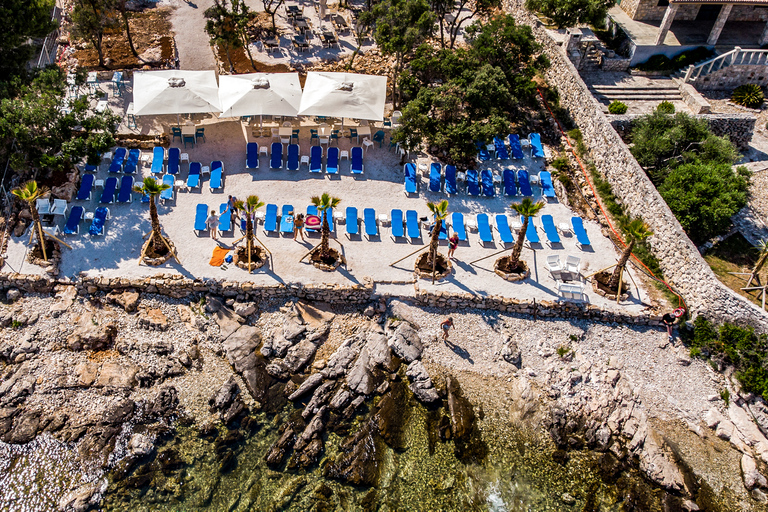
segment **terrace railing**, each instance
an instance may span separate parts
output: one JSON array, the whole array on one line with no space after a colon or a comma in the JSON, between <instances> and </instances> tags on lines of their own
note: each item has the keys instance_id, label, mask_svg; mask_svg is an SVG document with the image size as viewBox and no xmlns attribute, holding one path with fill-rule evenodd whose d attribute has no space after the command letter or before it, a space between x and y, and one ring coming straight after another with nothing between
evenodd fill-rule
<instances>
[{"instance_id":1,"label":"terrace railing","mask_svg":"<svg viewBox=\"0 0 768 512\"><path fill-rule=\"evenodd\" d=\"M41 50L36 63L36 67L43 67L56 62L56 50L58 38L60 33L58 26L60 26L61 18L61 10L57 5L53 7L52 20L57 23L57 28L47 35L42 44Z\"/></svg>"},{"instance_id":2,"label":"terrace railing","mask_svg":"<svg viewBox=\"0 0 768 512\"><path fill-rule=\"evenodd\" d=\"M697 65L691 65L686 72L684 76L684 82L688 83L695 81L700 78L730 66L737 65L745 65L764 66L768 65L768 50L743 50L736 46L733 50L706 61Z\"/></svg>"}]
</instances>

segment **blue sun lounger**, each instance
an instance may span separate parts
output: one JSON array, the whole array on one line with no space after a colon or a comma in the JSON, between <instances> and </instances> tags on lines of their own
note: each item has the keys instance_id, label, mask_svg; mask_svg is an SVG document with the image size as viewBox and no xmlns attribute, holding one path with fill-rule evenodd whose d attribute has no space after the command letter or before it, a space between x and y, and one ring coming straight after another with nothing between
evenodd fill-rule
<instances>
[{"instance_id":1,"label":"blue sun lounger","mask_svg":"<svg viewBox=\"0 0 768 512\"><path fill-rule=\"evenodd\" d=\"M592 246L588 236L583 224L583 220L579 217L575 216L571 218L573 230L578 242L582 247L587 246Z\"/></svg>"},{"instance_id":2,"label":"blue sun lounger","mask_svg":"<svg viewBox=\"0 0 768 512\"><path fill-rule=\"evenodd\" d=\"M548 241L550 245L560 243L561 241L558 232L551 215L543 215L541 218L544 231Z\"/></svg>"},{"instance_id":3,"label":"blue sun lounger","mask_svg":"<svg viewBox=\"0 0 768 512\"><path fill-rule=\"evenodd\" d=\"M544 158L545 154L544 153L542 144L540 134L536 133L532 133L529 135L529 139L531 147L531 154L532 158Z\"/></svg>"},{"instance_id":4,"label":"blue sun lounger","mask_svg":"<svg viewBox=\"0 0 768 512\"><path fill-rule=\"evenodd\" d=\"M346 233L351 236L352 235L359 235L359 229L357 208L353 207L346 207L346 218L345 222L346 228Z\"/></svg>"},{"instance_id":5,"label":"blue sun lounger","mask_svg":"<svg viewBox=\"0 0 768 512\"><path fill-rule=\"evenodd\" d=\"M406 194L413 194L417 193L416 168L415 164L411 163L407 163L404 167L404 185Z\"/></svg>"},{"instance_id":6,"label":"blue sun lounger","mask_svg":"<svg viewBox=\"0 0 768 512\"><path fill-rule=\"evenodd\" d=\"M159 174L163 173L164 169L163 163L165 158L164 148L160 146L153 147L153 155L151 167L151 173L155 174Z\"/></svg>"},{"instance_id":7,"label":"blue sun lounger","mask_svg":"<svg viewBox=\"0 0 768 512\"><path fill-rule=\"evenodd\" d=\"M479 141L475 142L478 151L477 154L477 158L481 161L487 161L491 159L491 157L485 144Z\"/></svg>"},{"instance_id":8,"label":"blue sun lounger","mask_svg":"<svg viewBox=\"0 0 768 512\"><path fill-rule=\"evenodd\" d=\"M311 147L310 153L310 157L309 172L316 173L322 172L322 167L323 149L321 145L316 145Z\"/></svg>"},{"instance_id":9,"label":"blue sun lounger","mask_svg":"<svg viewBox=\"0 0 768 512\"><path fill-rule=\"evenodd\" d=\"M526 232L526 236L527 240L531 243L540 243L540 239L533 218L529 218L528 226ZM521 224L525 222L525 216L520 216Z\"/></svg>"},{"instance_id":10,"label":"blue sun lounger","mask_svg":"<svg viewBox=\"0 0 768 512\"><path fill-rule=\"evenodd\" d=\"M92 194L92 190L95 178L95 176L91 174L84 174L81 179L81 183L80 187L76 196L76 200L83 201L91 199Z\"/></svg>"},{"instance_id":11,"label":"blue sun lounger","mask_svg":"<svg viewBox=\"0 0 768 512\"><path fill-rule=\"evenodd\" d=\"M64 234L69 235L79 234L79 227L84 215L84 208L81 206L73 206L70 211L68 219L64 227L63 232Z\"/></svg>"},{"instance_id":12,"label":"blue sun lounger","mask_svg":"<svg viewBox=\"0 0 768 512\"><path fill-rule=\"evenodd\" d=\"M246 169L259 169L259 147L257 143L253 142L249 142L246 146Z\"/></svg>"},{"instance_id":13,"label":"blue sun lounger","mask_svg":"<svg viewBox=\"0 0 768 512\"><path fill-rule=\"evenodd\" d=\"M300 148L298 144L290 144L287 149L287 153L286 166L287 170L295 171L299 170L300 162L299 156Z\"/></svg>"},{"instance_id":14,"label":"blue sun lounger","mask_svg":"<svg viewBox=\"0 0 768 512\"><path fill-rule=\"evenodd\" d=\"M494 241L493 238L492 231L490 227L488 215L483 213L477 215L477 222L478 232L480 239L483 243L491 243Z\"/></svg>"},{"instance_id":15,"label":"blue sun lounger","mask_svg":"<svg viewBox=\"0 0 768 512\"><path fill-rule=\"evenodd\" d=\"M508 138L511 150L512 156L515 159L523 159L524 155L520 141L519 135L515 134L509 134Z\"/></svg>"},{"instance_id":16,"label":"blue sun lounger","mask_svg":"<svg viewBox=\"0 0 768 512\"><path fill-rule=\"evenodd\" d=\"M519 170L517 174L518 181L521 195L530 197L533 195L528 173L526 170Z\"/></svg>"},{"instance_id":17,"label":"blue sun lounger","mask_svg":"<svg viewBox=\"0 0 768 512\"><path fill-rule=\"evenodd\" d=\"M278 210L276 204L268 204L266 207L266 211L264 223L264 232L277 232L277 212Z\"/></svg>"},{"instance_id":18,"label":"blue sun lounger","mask_svg":"<svg viewBox=\"0 0 768 512\"><path fill-rule=\"evenodd\" d=\"M494 145L496 152L497 158L500 160L508 160L510 157L504 141L501 137L497 136L494 139Z\"/></svg>"},{"instance_id":19,"label":"blue sun lounger","mask_svg":"<svg viewBox=\"0 0 768 512\"><path fill-rule=\"evenodd\" d=\"M180 169L179 165L180 163L180 148L169 148L168 153L167 173L173 175L178 174Z\"/></svg>"},{"instance_id":20,"label":"blue sun lounger","mask_svg":"<svg viewBox=\"0 0 768 512\"><path fill-rule=\"evenodd\" d=\"M393 209L391 212L391 235L395 238L404 237L403 214L401 210L397 209Z\"/></svg>"},{"instance_id":21,"label":"blue sun lounger","mask_svg":"<svg viewBox=\"0 0 768 512\"><path fill-rule=\"evenodd\" d=\"M165 174L162 181L164 185L169 185L169 188L161 192L160 197L163 201L171 201L174 199L175 185L175 177L169 174Z\"/></svg>"},{"instance_id":22,"label":"blue sun lounger","mask_svg":"<svg viewBox=\"0 0 768 512\"><path fill-rule=\"evenodd\" d=\"M367 208L363 210L364 218L364 222L365 232L368 237L378 236L378 228L375 210L371 208Z\"/></svg>"},{"instance_id":23,"label":"blue sun lounger","mask_svg":"<svg viewBox=\"0 0 768 512\"><path fill-rule=\"evenodd\" d=\"M506 244L516 242L511 232L509 225L507 215L499 214L495 216L497 230L499 233L501 241Z\"/></svg>"},{"instance_id":24,"label":"blue sun lounger","mask_svg":"<svg viewBox=\"0 0 768 512\"><path fill-rule=\"evenodd\" d=\"M278 142L273 142L271 148L270 169L274 170L278 170L282 168L283 164L283 148L282 143Z\"/></svg>"},{"instance_id":25,"label":"blue sun lounger","mask_svg":"<svg viewBox=\"0 0 768 512\"><path fill-rule=\"evenodd\" d=\"M467 194L473 196L479 196L481 192L478 180L478 172L475 170L467 170L466 175L466 180Z\"/></svg>"},{"instance_id":26,"label":"blue sun lounger","mask_svg":"<svg viewBox=\"0 0 768 512\"><path fill-rule=\"evenodd\" d=\"M196 188L200 186L201 164L198 162L191 162L189 166L189 171L187 180L186 184L188 188Z\"/></svg>"},{"instance_id":27,"label":"blue sun lounger","mask_svg":"<svg viewBox=\"0 0 768 512\"><path fill-rule=\"evenodd\" d=\"M314 216L318 216L318 210L316 206L314 205L308 205L307 208L306 212L307 216L313 215ZM319 231L319 228L311 228L305 225L304 229L309 233L314 233ZM321 220L322 222L322 217Z\"/></svg>"},{"instance_id":28,"label":"blue sun lounger","mask_svg":"<svg viewBox=\"0 0 768 512\"><path fill-rule=\"evenodd\" d=\"M210 166L211 172L209 182L209 187L211 191L222 189L223 185L223 163L220 161L213 161Z\"/></svg>"},{"instance_id":29,"label":"blue sun lounger","mask_svg":"<svg viewBox=\"0 0 768 512\"><path fill-rule=\"evenodd\" d=\"M492 171L488 170L482 170L481 173L481 177L482 191L484 196L489 197L494 197L495 191L493 180L493 176Z\"/></svg>"},{"instance_id":30,"label":"blue sun lounger","mask_svg":"<svg viewBox=\"0 0 768 512\"><path fill-rule=\"evenodd\" d=\"M219 218L219 223L218 230L222 232L227 232L232 230L231 214L231 210L227 209L227 203L221 203L219 209L220 213Z\"/></svg>"},{"instance_id":31,"label":"blue sun lounger","mask_svg":"<svg viewBox=\"0 0 768 512\"><path fill-rule=\"evenodd\" d=\"M103 191L100 199L100 203L113 203L116 189L118 182L116 177L108 177L105 182Z\"/></svg>"},{"instance_id":32,"label":"blue sun lounger","mask_svg":"<svg viewBox=\"0 0 768 512\"><path fill-rule=\"evenodd\" d=\"M335 229L334 222L333 212L333 208L328 208L324 213L328 220L329 228L329 233L333 233ZM322 216L321 219L322 221Z\"/></svg>"},{"instance_id":33,"label":"blue sun lounger","mask_svg":"<svg viewBox=\"0 0 768 512\"><path fill-rule=\"evenodd\" d=\"M128 153L123 170L125 174L134 174L138 169L139 162L141 155L141 151L138 149L130 149Z\"/></svg>"},{"instance_id":34,"label":"blue sun lounger","mask_svg":"<svg viewBox=\"0 0 768 512\"><path fill-rule=\"evenodd\" d=\"M363 157L363 147L353 147L351 150L351 174L363 174L364 170Z\"/></svg>"},{"instance_id":35,"label":"blue sun lounger","mask_svg":"<svg viewBox=\"0 0 768 512\"><path fill-rule=\"evenodd\" d=\"M105 235L104 234L105 221L110 217L110 213L108 208L104 207L97 207L94 214L91 224L89 228L89 234L99 236Z\"/></svg>"},{"instance_id":36,"label":"blue sun lounger","mask_svg":"<svg viewBox=\"0 0 768 512\"><path fill-rule=\"evenodd\" d=\"M418 213L414 210L407 210L405 215L406 221L406 229L408 237L412 239L416 239L421 238L421 233L419 224Z\"/></svg>"},{"instance_id":37,"label":"blue sun lounger","mask_svg":"<svg viewBox=\"0 0 768 512\"><path fill-rule=\"evenodd\" d=\"M122 172L125 161L126 154L127 152L126 148L119 147L115 150L109 169L109 173L118 173Z\"/></svg>"},{"instance_id":38,"label":"blue sun lounger","mask_svg":"<svg viewBox=\"0 0 768 512\"><path fill-rule=\"evenodd\" d=\"M430 165L430 171L429 190L433 192L440 192L441 188L441 165L435 162Z\"/></svg>"},{"instance_id":39,"label":"blue sun lounger","mask_svg":"<svg viewBox=\"0 0 768 512\"><path fill-rule=\"evenodd\" d=\"M453 231L458 235L459 241L466 241L467 237L464 218L463 214L458 212L453 212L452 216L451 225Z\"/></svg>"},{"instance_id":40,"label":"blue sun lounger","mask_svg":"<svg viewBox=\"0 0 768 512\"><path fill-rule=\"evenodd\" d=\"M331 174L338 174L339 166L338 164L339 160L339 151L338 147L329 147L327 151L326 166L326 173Z\"/></svg>"},{"instance_id":41,"label":"blue sun lounger","mask_svg":"<svg viewBox=\"0 0 768 512\"><path fill-rule=\"evenodd\" d=\"M132 202L132 194L134 182L133 176L127 175L121 178L120 188L117 199L117 203L128 203Z\"/></svg>"},{"instance_id":42,"label":"blue sun lounger","mask_svg":"<svg viewBox=\"0 0 768 512\"><path fill-rule=\"evenodd\" d=\"M206 223L208 215L208 208L207 204L197 204L196 209L194 224L194 230L198 235L202 232L207 230L207 225Z\"/></svg>"},{"instance_id":43,"label":"blue sun lounger","mask_svg":"<svg viewBox=\"0 0 768 512\"><path fill-rule=\"evenodd\" d=\"M505 169L503 172L504 194L509 196L513 196L517 195L517 189L515 181L515 171L511 169Z\"/></svg>"},{"instance_id":44,"label":"blue sun lounger","mask_svg":"<svg viewBox=\"0 0 768 512\"><path fill-rule=\"evenodd\" d=\"M294 209L292 205L283 205L281 210L280 231L282 233L293 233L294 229L293 216Z\"/></svg>"},{"instance_id":45,"label":"blue sun lounger","mask_svg":"<svg viewBox=\"0 0 768 512\"><path fill-rule=\"evenodd\" d=\"M539 175L542 191L543 196L547 198L555 198L556 196L552 180L551 173L547 171L541 171Z\"/></svg>"},{"instance_id":46,"label":"blue sun lounger","mask_svg":"<svg viewBox=\"0 0 768 512\"><path fill-rule=\"evenodd\" d=\"M98 168L98 166L89 164L86 163L84 167L85 172L97 172Z\"/></svg>"},{"instance_id":47,"label":"blue sun lounger","mask_svg":"<svg viewBox=\"0 0 768 512\"><path fill-rule=\"evenodd\" d=\"M445 170L445 193L449 195L453 195L457 194L456 175L456 170L455 166L451 165L446 165Z\"/></svg>"}]
</instances>

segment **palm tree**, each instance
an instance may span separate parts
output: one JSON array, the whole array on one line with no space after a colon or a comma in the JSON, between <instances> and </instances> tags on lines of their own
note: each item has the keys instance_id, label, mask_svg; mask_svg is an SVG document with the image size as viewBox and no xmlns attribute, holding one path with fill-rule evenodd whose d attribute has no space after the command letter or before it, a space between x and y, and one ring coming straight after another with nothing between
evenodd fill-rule
<instances>
[{"instance_id":1,"label":"palm tree","mask_svg":"<svg viewBox=\"0 0 768 512\"><path fill-rule=\"evenodd\" d=\"M519 233L510 258L510 268L516 268L519 264L520 257L530 218L536 216L544 206L544 202L538 202L534 203L529 197L525 197L520 204L514 203L510 205L511 209L523 217L523 223Z\"/></svg>"},{"instance_id":2,"label":"palm tree","mask_svg":"<svg viewBox=\"0 0 768 512\"><path fill-rule=\"evenodd\" d=\"M40 218L36 205L36 200L48 195L48 190L43 187L39 188L35 180L30 180L10 192L15 196L28 204L33 220L35 232L40 245L44 260L47 261L47 257L44 240L44 235Z\"/></svg>"},{"instance_id":3,"label":"palm tree","mask_svg":"<svg viewBox=\"0 0 768 512\"><path fill-rule=\"evenodd\" d=\"M164 254L164 250L169 250L162 236L156 204L156 198L164 191L170 188L170 185L159 182L151 177L145 177L142 183L134 186L134 192L149 196L149 201L150 217L152 228L152 234L151 241L152 247L156 254Z\"/></svg>"},{"instance_id":4,"label":"palm tree","mask_svg":"<svg viewBox=\"0 0 768 512\"><path fill-rule=\"evenodd\" d=\"M252 195L247 197L245 201L239 200L235 202L235 208L244 212L245 213L246 227L246 231L245 235L246 241L246 249L248 260L248 270L250 273L251 267L251 257L254 237L253 222L253 215L256 210L264 206L265 203L261 202L257 196Z\"/></svg>"},{"instance_id":5,"label":"palm tree","mask_svg":"<svg viewBox=\"0 0 768 512\"><path fill-rule=\"evenodd\" d=\"M311 203L318 208L319 213L322 217L321 236L321 244L320 248L321 256L324 259L328 258L330 249L329 246L330 230L326 213L329 208L336 208L339 204L341 199L331 196L327 193L324 193L320 196L313 196L311 199Z\"/></svg>"},{"instance_id":6,"label":"palm tree","mask_svg":"<svg viewBox=\"0 0 768 512\"><path fill-rule=\"evenodd\" d=\"M758 274L762 268L768 260L768 240L764 239L759 241L756 247L758 251L758 258L752 269L749 279L745 287L749 287L752 281L756 278L759 285L759 278Z\"/></svg>"},{"instance_id":7,"label":"palm tree","mask_svg":"<svg viewBox=\"0 0 768 512\"><path fill-rule=\"evenodd\" d=\"M442 221L448 216L448 201L444 199L439 203L428 202L427 205L434 218L435 224L432 231L427 265L434 266L438 251L439 237L442 226Z\"/></svg>"},{"instance_id":8,"label":"palm tree","mask_svg":"<svg viewBox=\"0 0 768 512\"><path fill-rule=\"evenodd\" d=\"M653 235L648 226L640 219L635 219L629 223L626 229L627 239L628 242L620 259L615 268L607 285L610 290L618 289L620 276L626 266L634 246L638 241L642 241ZM620 295L621 290L617 291Z\"/></svg>"}]
</instances>

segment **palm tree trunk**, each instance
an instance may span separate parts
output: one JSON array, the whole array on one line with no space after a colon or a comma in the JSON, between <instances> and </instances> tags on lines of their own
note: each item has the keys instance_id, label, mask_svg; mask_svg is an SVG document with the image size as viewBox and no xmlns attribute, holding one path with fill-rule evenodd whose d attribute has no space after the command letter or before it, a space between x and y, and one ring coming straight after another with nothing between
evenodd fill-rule
<instances>
[{"instance_id":1,"label":"palm tree trunk","mask_svg":"<svg viewBox=\"0 0 768 512\"><path fill-rule=\"evenodd\" d=\"M631 240L625 249L621 257L614 270L608 283L608 288L612 290L618 288L621 271L625 268L635 243L635 240Z\"/></svg>"},{"instance_id":2,"label":"palm tree trunk","mask_svg":"<svg viewBox=\"0 0 768 512\"><path fill-rule=\"evenodd\" d=\"M44 261L47 261L47 254L46 252L44 236L42 228L42 224L37 209L34 204L30 203L30 211L32 215L34 227L38 241L40 245L43 256Z\"/></svg>"},{"instance_id":3,"label":"palm tree trunk","mask_svg":"<svg viewBox=\"0 0 768 512\"><path fill-rule=\"evenodd\" d=\"M520 256L522 251L523 245L529 222L529 218L525 216L522 227L519 232L517 239L510 258L510 267L513 268L519 264Z\"/></svg>"},{"instance_id":4,"label":"palm tree trunk","mask_svg":"<svg viewBox=\"0 0 768 512\"><path fill-rule=\"evenodd\" d=\"M330 231L327 216L327 210L323 210L321 214L323 219L322 223L321 234L321 256L324 260L329 257L329 243Z\"/></svg>"},{"instance_id":5,"label":"palm tree trunk","mask_svg":"<svg viewBox=\"0 0 768 512\"><path fill-rule=\"evenodd\" d=\"M164 248L167 250L163 241L161 231L155 200L154 196L150 195L150 215L152 230L152 247L156 254L162 254Z\"/></svg>"},{"instance_id":6,"label":"palm tree trunk","mask_svg":"<svg viewBox=\"0 0 768 512\"><path fill-rule=\"evenodd\" d=\"M428 264L434 266L436 259L439 241L440 230L442 224L442 220L435 219L435 226L432 231L428 260Z\"/></svg>"}]
</instances>

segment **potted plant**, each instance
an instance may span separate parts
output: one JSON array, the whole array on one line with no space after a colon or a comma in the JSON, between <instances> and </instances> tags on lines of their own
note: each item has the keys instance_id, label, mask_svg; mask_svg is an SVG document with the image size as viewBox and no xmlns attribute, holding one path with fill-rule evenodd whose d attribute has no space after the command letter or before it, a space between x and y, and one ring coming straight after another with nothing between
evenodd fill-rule
<instances>
[{"instance_id":1,"label":"potted plant","mask_svg":"<svg viewBox=\"0 0 768 512\"><path fill-rule=\"evenodd\" d=\"M510 205L511 209L523 217L523 222L511 254L497 259L494 268L496 273L505 279L511 281L515 281L525 279L529 274L529 270L527 264L520 259L522 249L529 223L529 219L537 215L544 206L544 202L538 202L534 203L529 197L525 197L520 204L514 203Z\"/></svg>"},{"instance_id":2,"label":"potted plant","mask_svg":"<svg viewBox=\"0 0 768 512\"><path fill-rule=\"evenodd\" d=\"M312 196L311 203L316 206L322 219L321 230L321 242L317 249L312 251L311 258L313 265L324 270L335 270L342 261L342 256L337 250L330 248L329 244L330 238L330 228L328 222L328 210L336 207L340 204L341 200L324 192L321 196Z\"/></svg>"},{"instance_id":3,"label":"potted plant","mask_svg":"<svg viewBox=\"0 0 768 512\"><path fill-rule=\"evenodd\" d=\"M139 262L143 261L150 265L156 266L166 262L172 257L177 259L174 251L172 242L167 238L162 235L156 204L156 199L163 191L169 189L170 185L159 182L151 177L146 177L141 184L134 185L134 192L146 195L149 199L149 209L151 225L151 235L143 247Z\"/></svg>"},{"instance_id":4,"label":"potted plant","mask_svg":"<svg viewBox=\"0 0 768 512\"><path fill-rule=\"evenodd\" d=\"M438 252L439 238L443 220L448 217L448 200L443 200L439 203L428 202L427 205L433 216L435 224L432 230L430 243L428 252L421 254L417 259L415 265L415 271L421 277L431 277L432 279L445 277L451 270L451 264L447 257Z\"/></svg>"}]
</instances>

